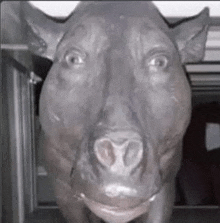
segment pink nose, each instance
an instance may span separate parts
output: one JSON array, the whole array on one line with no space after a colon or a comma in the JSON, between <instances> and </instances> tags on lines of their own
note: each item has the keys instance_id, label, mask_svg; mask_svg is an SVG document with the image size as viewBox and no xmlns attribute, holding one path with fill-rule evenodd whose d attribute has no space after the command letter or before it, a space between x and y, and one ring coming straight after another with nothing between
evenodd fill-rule
<instances>
[{"instance_id":1,"label":"pink nose","mask_svg":"<svg viewBox=\"0 0 220 223\"><path fill-rule=\"evenodd\" d=\"M118 171L120 171L123 169L132 169L138 165L142 159L143 155L143 145L141 141L134 139L124 140L123 143L117 143L108 138L102 138L97 140L96 141L94 147L95 154L101 164L108 168L110 168L114 167L114 168L116 172L119 167Z\"/></svg>"}]
</instances>

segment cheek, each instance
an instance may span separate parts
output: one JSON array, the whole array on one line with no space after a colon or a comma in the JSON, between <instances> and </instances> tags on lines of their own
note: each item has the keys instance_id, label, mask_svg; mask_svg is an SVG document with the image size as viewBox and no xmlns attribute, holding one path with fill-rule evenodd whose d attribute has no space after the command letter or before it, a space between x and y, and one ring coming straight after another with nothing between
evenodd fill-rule
<instances>
[{"instance_id":1,"label":"cheek","mask_svg":"<svg viewBox=\"0 0 220 223\"><path fill-rule=\"evenodd\" d=\"M171 93L166 91L166 90L161 89L154 92L150 92L148 98L150 110L154 124L153 128L154 128L158 129L154 132L157 132L159 136L160 135L165 135L172 127L174 123L177 108L177 104L172 99L172 95Z\"/></svg>"},{"instance_id":2,"label":"cheek","mask_svg":"<svg viewBox=\"0 0 220 223\"><path fill-rule=\"evenodd\" d=\"M169 119L172 117L173 109L175 107L175 103L173 99L173 90L174 88L173 83L170 77L172 75L156 74L152 74L154 75L149 75L148 81L148 85L149 91L147 97L150 104L150 108L151 112L156 118L160 119L164 118Z\"/></svg>"},{"instance_id":3,"label":"cheek","mask_svg":"<svg viewBox=\"0 0 220 223\"><path fill-rule=\"evenodd\" d=\"M91 68L91 72L87 74L88 78L83 77L79 80L73 78L68 81L64 78L66 80L63 84L59 82L59 74L55 73L56 69L55 68L51 74L45 82L42 93L41 100L41 119L43 123L47 123L45 127L50 131L54 128L54 131L59 131L58 129L62 128L69 129L68 131L73 131L72 128L78 127L83 128L90 123L100 108L102 101L104 85L104 79L102 74L97 72L96 71L95 75Z\"/></svg>"},{"instance_id":4,"label":"cheek","mask_svg":"<svg viewBox=\"0 0 220 223\"><path fill-rule=\"evenodd\" d=\"M157 132L159 138L163 138L173 134L173 135L180 134L184 131L188 122L190 111L190 89L187 81L183 73L177 73L174 75L168 75L163 78L159 79L158 75L154 75L153 80L147 84L149 89L148 93L147 98L152 118L153 117L151 122L157 123L156 125L154 124L153 128L155 128L155 132Z\"/></svg>"}]
</instances>

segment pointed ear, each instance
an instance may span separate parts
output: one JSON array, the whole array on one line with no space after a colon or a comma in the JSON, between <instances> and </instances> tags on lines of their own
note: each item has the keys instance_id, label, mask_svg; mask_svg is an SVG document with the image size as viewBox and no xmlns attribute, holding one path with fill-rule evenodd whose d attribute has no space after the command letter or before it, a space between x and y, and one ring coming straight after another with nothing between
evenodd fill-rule
<instances>
[{"instance_id":1,"label":"pointed ear","mask_svg":"<svg viewBox=\"0 0 220 223\"><path fill-rule=\"evenodd\" d=\"M57 46L59 42L63 35L64 25L64 23L59 23L54 21L53 19L46 15L41 11L36 8L25 1L24 0L21 4L22 12L21 14L24 26L23 29L26 34L26 40L28 45L31 52L37 55L48 58L48 59L53 60L56 49Z\"/></svg>"},{"instance_id":2,"label":"pointed ear","mask_svg":"<svg viewBox=\"0 0 220 223\"><path fill-rule=\"evenodd\" d=\"M210 22L209 12L209 8L205 8L201 13L194 17L186 21L181 23L173 28L173 32L178 48L181 58L182 63L198 62L199 61L203 59L205 51L205 46L207 38L208 27Z\"/></svg>"}]
</instances>

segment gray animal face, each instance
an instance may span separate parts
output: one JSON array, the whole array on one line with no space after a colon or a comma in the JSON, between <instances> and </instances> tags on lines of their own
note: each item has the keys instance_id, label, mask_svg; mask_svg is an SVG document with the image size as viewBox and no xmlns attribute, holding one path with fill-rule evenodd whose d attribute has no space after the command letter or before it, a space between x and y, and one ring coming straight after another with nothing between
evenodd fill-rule
<instances>
[{"instance_id":1,"label":"gray animal face","mask_svg":"<svg viewBox=\"0 0 220 223\"><path fill-rule=\"evenodd\" d=\"M48 142L46 148L48 161L56 175L57 179L61 179L71 185L71 191L81 197L84 203L98 216L107 221L114 222L127 222L149 211L150 205L161 196L164 186L168 182L172 182L178 170L181 157L181 142L190 118L191 102L191 91L182 64L188 61L196 61L202 58L207 30L203 24L207 16L206 10L195 20L187 25L183 24L173 29L169 28L152 4L145 2L120 2L116 3L93 3L83 6L54 34L54 26L49 34L44 27L42 33L44 44L48 44L47 50L34 50L55 60L44 84L40 102L41 112L41 123ZM51 47L52 35L56 37ZM61 207L66 202L61 200ZM161 216L166 215L162 210ZM57 40L56 48L53 46Z\"/></svg>"}]
</instances>

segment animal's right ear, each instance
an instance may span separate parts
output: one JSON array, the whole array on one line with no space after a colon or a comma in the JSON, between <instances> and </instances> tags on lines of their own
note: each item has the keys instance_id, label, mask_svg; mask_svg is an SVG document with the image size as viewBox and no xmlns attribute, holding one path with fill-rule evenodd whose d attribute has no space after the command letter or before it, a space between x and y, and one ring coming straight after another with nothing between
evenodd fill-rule
<instances>
[{"instance_id":1,"label":"animal's right ear","mask_svg":"<svg viewBox=\"0 0 220 223\"><path fill-rule=\"evenodd\" d=\"M63 23L58 23L56 22L48 16L44 14L44 13L28 3L27 1L23 1L21 4L21 8L22 12L21 14L24 26L24 29L27 43L31 52L37 55L48 58L48 59L53 60L56 49L57 46L59 42L63 35L64 25Z\"/></svg>"}]
</instances>

